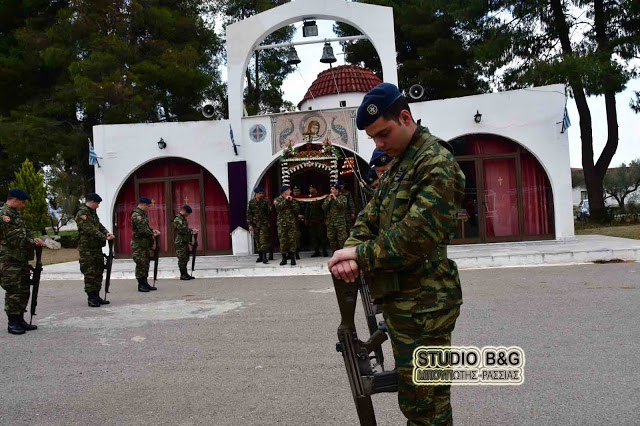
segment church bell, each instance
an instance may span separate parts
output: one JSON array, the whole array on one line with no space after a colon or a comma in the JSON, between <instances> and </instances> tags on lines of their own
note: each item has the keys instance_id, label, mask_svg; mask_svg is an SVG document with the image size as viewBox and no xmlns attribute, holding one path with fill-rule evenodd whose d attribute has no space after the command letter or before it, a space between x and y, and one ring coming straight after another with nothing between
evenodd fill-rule
<instances>
[{"instance_id":1,"label":"church bell","mask_svg":"<svg viewBox=\"0 0 640 426\"><path fill-rule=\"evenodd\" d=\"M297 52L293 45L289 47L287 62L288 65L295 65L301 63L301 61L298 56Z\"/></svg>"},{"instance_id":2,"label":"church bell","mask_svg":"<svg viewBox=\"0 0 640 426\"><path fill-rule=\"evenodd\" d=\"M325 42L323 49L323 53L321 58L320 61L322 63L328 63L330 64L336 62L337 60L334 55L334 53L331 45L329 42Z\"/></svg>"}]
</instances>

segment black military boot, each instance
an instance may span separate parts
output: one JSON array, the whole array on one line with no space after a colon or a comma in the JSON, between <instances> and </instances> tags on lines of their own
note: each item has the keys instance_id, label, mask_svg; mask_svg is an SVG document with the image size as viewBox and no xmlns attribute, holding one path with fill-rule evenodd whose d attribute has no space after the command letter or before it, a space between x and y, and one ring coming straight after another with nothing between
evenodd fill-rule
<instances>
[{"instance_id":1,"label":"black military boot","mask_svg":"<svg viewBox=\"0 0 640 426\"><path fill-rule=\"evenodd\" d=\"M18 315L9 315L8 318L8 333L18 335L25 334L25 330L22 326L20 320L20 316Z\"/></svg>"},{"instance_id":2,"label":"black military boot","mask_svg":"<svg viewBox=\"0 0 640 426\"><path fill-rule=\"evenodd\" d=\"M269 255L268 260L274 260L274 256L273 249L271 248L269 248Z\"/></svg>"},{"instance_id":3,"label":"black military boot","mask_svg":"<svg viewBox=\"0 0 640 426\"><path fill-rule=\"evenodd\" d=\"M96 293L96 298L99 302L101 305L110 304L110 301L105 300L100 297L100 293L98 290Z\"/></svg>"},{"instance_id":4,"label":"black military boot","mask_svg":"<svg viewBox=\"0 0 640 426\"><path fill-rule=\"evenodd\" d=\"M146 288L150 291L154 291L158 289L156 287L152 287L148 282L148 278L146 277L145 276L144 281Z\"/></svg>"},{"instance_id":5,"label":"black military boot","mask_svg":"<svg viewBox=\"0 0 640 426\"><path fill-rule=\"evenodd\" d=\"M318 250L320 249L316 249L312 255L311 254L312 259L314 257L320 257L321 255L320 251Z\"/></svg>"},{"instance_id":6,"label":"black military boot","mask_svg":"<svg viewBox=\"0 0 640 426\"><path fill-rule=\"evenodd\" d=\"M149 292L149 290L145 284L145 278L137 278L138 284L138 291L141 292Z\"/></svg>"},{"instance_id":7,"label":"black military boot","mask_svg":"<svg viewBox=\"0 0 640 426\"><path fill-rule=\"evenodd\" d=\"M100 302L97 298L97 292L93 291L91 292L87 292L88 300L88 306L91 307L101 307Z\"/></svg>"},{"instance_id":8,"label":"black military boot","mask_svg":"<svg viewBox=\"0 0 640 426\"><path fill-rule=\"evenodd\" d=\"M264 264L268 264L268 260L266 251L262 251L261 254L262 252L262 263Z\"/></svg>"},{"instance_id":9,"label":"black military boot","mask_svg":"<svg viewBox=\"0 0 640 426\"><path fill-rule=\"evenodd\" d=\"M292 252L290 253L291 265L294 266L296 265L296 257L294 252Z\"/></svg>"},{"instance_id":10,"label":"black military boot","mask_svg":"<svg viewBox=\"0 0 640 426\"><path fill-rule=\"evenodd\" d=\"M22 314L20 314L20 320L22 328L26 331L38 330L36 329L39 328L35 325L32 325L28 323L24 320L24 313Z\"/></svg>"},{"instance_id":11,"label":"black military boot","mask_svg":"<svg viewBox=\"0 0 640 426\"><path fill-rule=\"evenodd\" d=\"M180 268L180 280L190 280L191 278L189 274L188 273L186 268Z\"/></svg>"},{"instance_id":12,"label":"black military boot","mask_svg":"<svg viewBox=\"0 0 640 426\"><path fill-rule=\"evenodd\" d=\"M261 251L259 253L258 259L257 257L256 263L259 263L263 261L264 260L263 255L264 255L263 253L265 252Z\"/></svg>"},{"instance_id":13,"label":"black military boot","mask_svg":"<svg viewBox=\"0 0 640 426\"><path fill-rule=\"evenodd\" d=\"M323 257L327 257L329 256L326 248L323 248Z\"/></svg>"},{"instance_id":14,"label":"black military boot","mask_svg":"<svg viewBox=\"0 0 640 426\"><path fill-rule=\"evenodd\" d=\"M299 250L296 250L295 255L295 259L300 259Z\"/></svg>"},{"instance_id":15,"label":"black military boot","mask_svg":"<svg viewBox=\"0 0 640 426\"><path fill-rule=\"evenodd\" d=\"M281 253L282 255L282 259L280 263L280 265L286 265L287 263L287 254L285 253ZM296 260L294 259L292 259L292 262Z\"/></svg>"}]
</instances>

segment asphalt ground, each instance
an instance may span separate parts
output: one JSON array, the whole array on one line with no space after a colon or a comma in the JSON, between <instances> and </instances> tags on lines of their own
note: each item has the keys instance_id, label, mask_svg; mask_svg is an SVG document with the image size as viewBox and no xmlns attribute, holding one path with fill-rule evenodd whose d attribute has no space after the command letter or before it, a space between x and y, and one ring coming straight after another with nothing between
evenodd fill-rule
<instances>
[{"instance_id":1,"label":"asphalt ground","mask_svg":"<svg viewBox=\"0 0 640 426\"><path fill-rule=\"evenodd\" d=\"M338 309L330 278L321 276L295 277L205 279L189 281L161 280L155 293L138 293L134 280L113 281L109 307L88 308L80 281L42 281L36 323L41 328L18 337L0 331L0 425L74 425L78 424L165 425L358 425L357 419L341 356L335 350ZM521 346L526 353L525 382L522 386L453 386L452 397L455 425L637 425L640 408L640 263L470 270L461 273L465 301L453 335L454 346ZM373 395L379 425L400 425L404 422L394 394ZM362 338L366 333L361 308L358 304L358 326ZM391 348L385 343L388 359Z\"/></svg>"}]
</instances>

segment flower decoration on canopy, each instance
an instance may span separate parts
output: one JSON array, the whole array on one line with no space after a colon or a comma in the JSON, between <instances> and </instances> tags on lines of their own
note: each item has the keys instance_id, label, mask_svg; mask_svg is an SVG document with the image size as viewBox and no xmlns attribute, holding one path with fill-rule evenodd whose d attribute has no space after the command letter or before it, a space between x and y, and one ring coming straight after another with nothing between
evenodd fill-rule
<instances>
[{"instance_id":1,"label":"flower decoration on canopy","mask_svg":"<svg viewBox=\"0 0 640 426\"><path fill-rule=\"evenodd\" d=\"M295 151L292 140L288 140L288 144L283 150L281 156L281 158L286 159L295 157Z\"/></svg>"},{"instance_id":2,"label":"flower decoration on canopy","mask_svg":"<svg viewBox=\"0 0 640 426\"><path fill-rule=\"evenodd\" d=\"M323 142L321 151L324 155L329 156L336 155L336 151L335 147L331 144L331 141L327 138L325 138Z\"/></svg>"}]
</instances>

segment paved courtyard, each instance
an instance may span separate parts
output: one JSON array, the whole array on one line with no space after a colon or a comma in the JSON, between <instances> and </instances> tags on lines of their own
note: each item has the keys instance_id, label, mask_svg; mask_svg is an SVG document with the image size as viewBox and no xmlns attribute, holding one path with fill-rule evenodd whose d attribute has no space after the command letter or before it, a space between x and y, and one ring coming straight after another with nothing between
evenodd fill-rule
<instances>
[{"instance_id":1,"label":"paved courtyard","mask_svg":"<svg viewBox=\"0 0 640 426\"><path fill-rule=\"evenodd\" d=\"M0 375L2 382L0 425L114 424L142 425L358 425L341 357L335 350L338 309L328 276L287 277L202 279L192 281L160 280L158 292L139 294L133 280L113 281L109 308L88 309L80 281L55 280L42 282L36 322L41 328L24 336L12 336L0 331ZM520 345L526 352L525 384L518 387L453 387L454 420L456 425L637 425L640 408L639 336L640 312L640 263L462 270L465 303L453 337L455 345ZM403 425L394 393L373 396L379 425ZM367 334L360 314L359 329L362 335Z\"/></svg>"}]
</instances>

